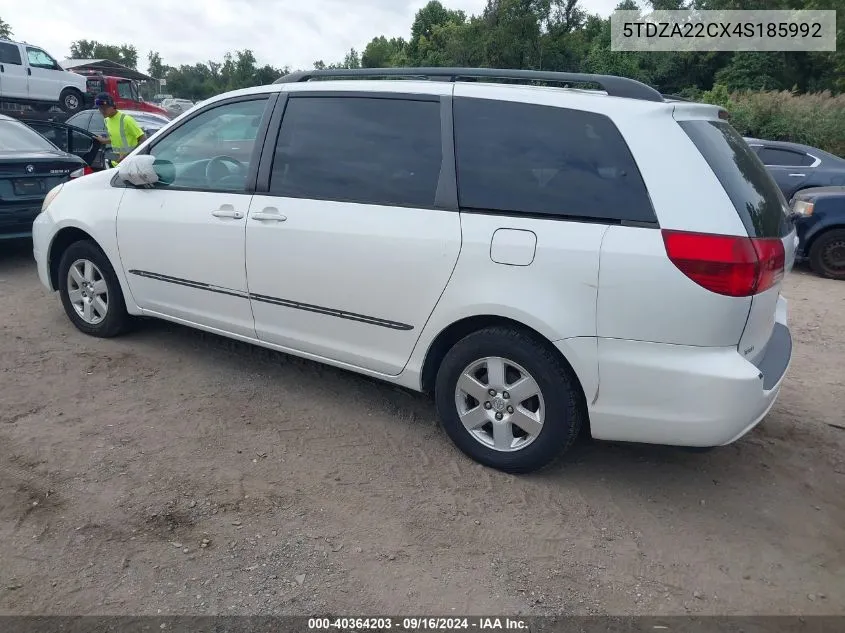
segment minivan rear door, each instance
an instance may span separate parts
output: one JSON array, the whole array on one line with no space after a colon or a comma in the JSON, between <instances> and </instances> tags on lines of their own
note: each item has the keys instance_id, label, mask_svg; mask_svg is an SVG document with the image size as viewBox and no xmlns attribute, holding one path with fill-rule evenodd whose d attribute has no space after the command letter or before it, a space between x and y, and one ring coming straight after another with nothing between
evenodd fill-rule
<instances>
[{"instance_id":1,"label":"minivan rear door","mask_svg":"<svg viewBox=\"0 0 845 633\"><path fill-rule=\"evenodd\" d=\"M698 119L678 120L679 124L697 147L726 191L751 238L780 239L783 245L785 258L783 275L787 275L794 265L796 242L795 229L788 217L788 205L780 189L758 157L736 130L727 121L716 119ZM763 292L753 296L749 315L737 349L753 364L761 359L773 334L783 281L782 276L774 285Z\"/></svg>"}]
</instances>

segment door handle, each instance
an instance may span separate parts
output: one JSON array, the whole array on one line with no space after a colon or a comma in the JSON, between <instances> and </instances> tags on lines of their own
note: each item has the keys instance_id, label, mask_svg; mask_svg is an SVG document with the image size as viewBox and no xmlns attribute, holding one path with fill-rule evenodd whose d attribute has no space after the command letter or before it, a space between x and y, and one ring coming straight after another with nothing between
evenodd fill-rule
<instances>
[{"instance_id":1,"label":"door handle","mask_svg":"<svg viewBox=\"0 0 845 633\"><path fill-rule=\"evenodd\" d=\"M789 173L791 174L787 174L791 177L806 177L806 174L802 173Z\"/></svg>"},{"instance_id":2,"label":"door handle","mask_svg":"<svg viewBox=\"0 0 845 633\"><path fill-rule=\"evenodd\" d=\"M31 68L27 68L27 74L31 76L32 73Z\"/></svg>"},{"instance_id":3,"label":"door handle","mask_svg":"<svg viewBox=\"0 0 845 633\"><path fill-rule=\"evenodd\" d=\"M0 72L5 72L5 68L3 64L0 64Z\"/></svg>"},{"instance_id":4,"label":"door handle","mask_svg":"<svg viewBox=\"0 0 845 633\"><path fill-rule=\"evenodd\" d=\"M242 219L244 216L242 212L236 211L232 205L225 204L220 207L220 208L212 212L212 215L216 217L221 218Z\"/></svg>"},{"instance_id":5,"label":"door handle","mask_svg":"<svg viewBox=\"0 0 845 633\"><path fill-rule=\"evenodd\" d=\"M258 221L277 222L283 222L287 220L286 216L280 214L277 209L271 207L267 207L263 211L252 214L251 218Z\"/></svg>"}]
</instances>

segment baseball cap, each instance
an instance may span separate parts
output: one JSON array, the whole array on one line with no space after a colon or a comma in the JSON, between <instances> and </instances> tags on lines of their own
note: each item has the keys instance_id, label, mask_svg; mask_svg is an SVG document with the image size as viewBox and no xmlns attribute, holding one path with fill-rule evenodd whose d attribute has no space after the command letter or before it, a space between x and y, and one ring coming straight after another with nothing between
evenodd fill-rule
<instances>
[{"instance_id":1,"label":"baseball cap","mask_svg":"<svg viewBox=\"0 0 845 633\"><path fill-rule=\"evenodd\" d=\"M114 106L114 101L111 95L104 92L97 95L94 102L95 106L99 107L102 106Z\"/></svg>"}]
</instances>

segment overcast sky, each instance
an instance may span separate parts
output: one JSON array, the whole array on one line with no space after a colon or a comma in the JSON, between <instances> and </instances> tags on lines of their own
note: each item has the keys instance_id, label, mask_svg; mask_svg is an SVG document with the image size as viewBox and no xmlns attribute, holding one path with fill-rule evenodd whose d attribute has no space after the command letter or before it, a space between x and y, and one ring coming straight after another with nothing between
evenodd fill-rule
<instances>
[{"instance_id":1,"label":"overcast sky","mask_svg":"<svg viewBox=\"0 0 845 633\"><path fill-rule=\"evenodd\" d=\"M321 59L328 63L341 60L348 49L354 47L360 52L369 40L378 35L408 37L413 16L428 0L49 0L1 0L0 17L12 26L14 39L38 45L60 60L68 56L70 42L79 39L92 39L111 44L132 43L139 50L139 69L146 70L148 51L159 50L165 63L171 65L221 59L226 51L251 48L261 64L268 63L278 67L310 68L315 60ZM442 0L445 6L476 14L482 10L486 0ZM581 0L581 5L590 12L608 15L620 0Z\"/></svg>"}]
</instances>

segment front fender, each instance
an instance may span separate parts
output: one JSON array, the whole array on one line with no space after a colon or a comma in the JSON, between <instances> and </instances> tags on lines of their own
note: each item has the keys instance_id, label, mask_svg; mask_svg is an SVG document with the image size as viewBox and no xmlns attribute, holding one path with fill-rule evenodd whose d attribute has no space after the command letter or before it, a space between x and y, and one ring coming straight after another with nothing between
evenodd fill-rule
<instances>
[{"instance_id":1,"label":"front fender","mask_svg":"<svg viewBox=\"0 0 845 633\"><path fill-rule=\"evenodd\" d=\"M120 283L130 314L141 314L132 296L121 262L116 233L116 224L117 212L126 189L111 186L110 181L114 170L105 170L66 184L42 215L41 224L45 232L40 240L45 250L44 257L48 270L52 269L55 259L60 256L56 249L63 246L68 230L80 231L88 235L101 248L108 258Z\"/></svg>"}]
</instances>

